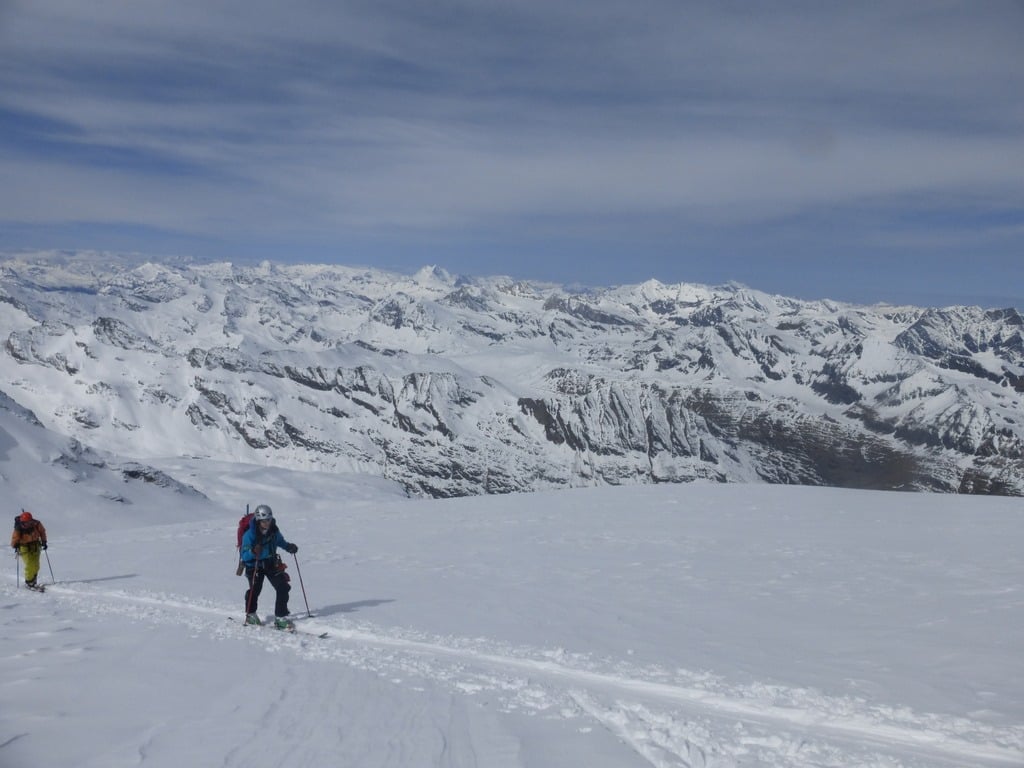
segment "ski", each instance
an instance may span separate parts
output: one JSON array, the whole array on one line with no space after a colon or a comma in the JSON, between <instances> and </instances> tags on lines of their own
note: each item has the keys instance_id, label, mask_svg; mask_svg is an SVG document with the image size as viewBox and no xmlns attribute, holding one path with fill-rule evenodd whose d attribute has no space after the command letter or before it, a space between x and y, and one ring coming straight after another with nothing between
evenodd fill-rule
<instances>
[{"instance_id":1,"label":"ski","mask_svg":"<svg viewBox=\"0 0 1024 768\"><path fill-rule=\"evenodd\" d=\"M278 631L294 632L296 631L294 623L290 622L283 626L278 626L272 621L265 622L261 621L257 622L248 621L244 618L242 618L240 623L244 626L248 626L262 628L274 629ZM228 616L229 620L237 621L238 620L236 616Z\"/></svg>"},{"instance_id":2,"label":"ski","mask_svg":"<svg viewBox=\"0 0 1024 768\"><path fill-rule=\"evenodd\" d=\"M304 628L297 631L314 636L320 639L325 639L330 636L329 631L316 632L315 630L309 630ZM309 619L314 619L319 614L309 613L306 615L300 616L296 616L292 623L297 626Z\"/></svg>"},{"instance_id":3,"label":"ski","mask_svg":"<svg viewBox=\"0 0 1024 768\"><path fill-rule=\"evenodd\" d=\"M294 623L290 621L289 626L283 627L275 626L274 621L257 624L247 623L243 617L240 621L237 616L228 616L227 618L232 621L236 621L245 626L270 629L291 634L299 633L315 637L319 639L325 639L329 637L329 631L324 631L319 633L307 630L298 630Z\"/></svg>"}]
</instances>

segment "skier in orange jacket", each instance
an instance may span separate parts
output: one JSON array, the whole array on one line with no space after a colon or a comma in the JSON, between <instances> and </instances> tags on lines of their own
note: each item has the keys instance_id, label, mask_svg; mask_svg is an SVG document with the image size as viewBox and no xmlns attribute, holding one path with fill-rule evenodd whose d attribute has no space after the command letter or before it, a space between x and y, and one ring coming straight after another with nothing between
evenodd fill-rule
<instances>
[{"instance_id":1,"label":"skier in orange jacket","mask_svg":"<svg viewBox=\"0 0 1024 768\"><path fill-rule=\"evenodd\" d=\"M11 546L21 557L25 564L25 576L26 584L29 588L36 589L42 588L37 584L37 577L40 565L40 550L47 550L47 536L45 528L41 521L34 519L31 513L23 510L15 519L14 529L11 539Z\"/></svg>"}]
</instances>

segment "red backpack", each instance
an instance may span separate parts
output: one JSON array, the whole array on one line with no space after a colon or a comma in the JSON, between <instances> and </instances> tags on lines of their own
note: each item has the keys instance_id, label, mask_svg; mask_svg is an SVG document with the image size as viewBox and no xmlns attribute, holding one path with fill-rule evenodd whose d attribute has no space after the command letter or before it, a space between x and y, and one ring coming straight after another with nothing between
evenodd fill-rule
<instances>
[{"instance_id":1,"label":"red backpack","mask_svg":"<svg viewBox=\"0 0 1024 768\"><path fill-rule=\"evenodd\" d=\"M241 549L242 539L253 518L254 514L248 511L248 504L247 506L247 512L239 519L237 531L237 550L239 558L236 570L236 575L241 575L244 571L244 565L241 559Z\"/></svg>"},{"instance_id":2,"label":"red backpack","mask_svg":"<svg viewBox=\"0 0 1024 768\"><path fill-rule=\"evenodd\" d=\"M237 548L240 552L243 536L248 529L255 513L248 512L248 507L247 512L239 519L237 533Z\"/></svg>"}]
</instances>

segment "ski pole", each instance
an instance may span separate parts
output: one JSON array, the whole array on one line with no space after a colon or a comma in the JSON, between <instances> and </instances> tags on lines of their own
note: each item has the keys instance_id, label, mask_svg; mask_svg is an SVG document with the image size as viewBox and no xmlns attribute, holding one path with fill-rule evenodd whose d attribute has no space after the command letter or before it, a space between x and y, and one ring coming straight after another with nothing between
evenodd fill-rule
<instances>
[{"instance_id":1,"label":"ski pole","mask_svg":"<svg viewBox=\"0 0 1024 768\"><path fill-rule=\"evenodd\" d=\"M293 557L295 560L297 574L298 574L307 612L307 617L312 617L309 606L299 565L297 555L293 553Z\"/></svg>"},{"instance_id":2,"label":"ski pole","mask_svg":"<svg viewBox=\"0 0 1024 768\"><path fill-rule=\"evenodd\" d=\"M16 562L16 580L17 586L20 590L21 585L20 572L20 549L16 547L14 550L14 554ZM24 514L25 510L21 507L21 513ZM16 526L18 523L16 519Z\"/></svg>"},{"instance_id":3,"label":"ski pole","mask_svg":"<svg viewBox=\"0 0 1024 768\"><path fill-rule=\"evenodd\" d=\"M55 585L55 580L52 568L48 554L47 550L44 549L43 551L46 556L47 565L51 574L51 583Z\"/></svg>"},{"instance_id":4,"label":"ski pole","mask_svg":"<svg viewBox=\"0 0 1024 768\"><path fill-rule=\"evenodd\" d=\"M255 584L257 576L257 569L259 562L258 560L253 563L251 575L246 567L246 576L249 584L249 588L247 595L246 613L247 617L252 612L251 608L255 590Z\"/></svg>"}]
</instances>

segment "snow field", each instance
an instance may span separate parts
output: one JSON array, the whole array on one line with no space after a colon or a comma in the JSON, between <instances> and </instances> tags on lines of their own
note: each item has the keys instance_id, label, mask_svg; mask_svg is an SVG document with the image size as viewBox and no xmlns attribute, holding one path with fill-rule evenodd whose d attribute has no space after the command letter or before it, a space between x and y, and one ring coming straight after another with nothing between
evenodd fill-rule
<instances>
[{"instance_id":1,"label":"snow field","mask_svg":"<svg viewBox=\"0 0 1024 768\"><path fill-rule=\"evenodd\" d=\"M695 485L594 490L425 502L354 492L346 505L333 480L297 473L270 498L265 476L251 501L272 503L284 534L301 548L288 562L297 634L240 625L243 580L233 574L234 496L245 492L247 471L225 480L221 468L192 478L223 508L216 514L182 508L186 523L155 514L149 524L91 529L69 512L38 513L51 529L51 557L58 583L42 596L15 587L13 570L0 588L0 764L102 766L337 764L366 766L1003 766L1024 764L1024 678L1018 651L1024 638L1024 565L1016 551L1022 518L1016 501L796 488ZM296 563L316 617L306 618ZM259 609L265 616L272 604L266 592Z\"/></svg>"}]
</instances>

